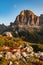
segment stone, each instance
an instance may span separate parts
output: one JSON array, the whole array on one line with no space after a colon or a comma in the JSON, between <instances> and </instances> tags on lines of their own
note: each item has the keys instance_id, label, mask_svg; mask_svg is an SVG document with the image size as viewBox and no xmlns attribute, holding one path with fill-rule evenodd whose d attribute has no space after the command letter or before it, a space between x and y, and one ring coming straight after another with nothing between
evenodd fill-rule
<instances>
[{"instance_id":1,"label":"stone","mask_svg":"<svg viewBox=\"0 0 43 65\"><path fill-rule=\"evenodd\" d=\"M4 32L3 35L6 36L13 37L12 33L10 32Z\"/></svg>"}]
</instances>

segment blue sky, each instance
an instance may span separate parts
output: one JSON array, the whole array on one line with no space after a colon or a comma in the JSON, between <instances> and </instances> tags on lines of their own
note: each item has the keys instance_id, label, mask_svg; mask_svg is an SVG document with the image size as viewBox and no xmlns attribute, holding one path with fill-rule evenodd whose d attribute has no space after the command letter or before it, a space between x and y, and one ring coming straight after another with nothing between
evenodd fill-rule
<instances>
[{"instance_id":1,"label":"blue sky","mask_svg":"<svg viewBox=\"0 0 43 65\"><path fill-rule=\"evenodd\" d=\"M11 23L9 22L13 22L15 19L17 15L19 15L20 12L25 9L25 10L28 9L26 10L31 10L37 15L43 14L43 0L0 0L0 24L4 23L5 24L7 25Z\"/></svg>"}]
</instances>

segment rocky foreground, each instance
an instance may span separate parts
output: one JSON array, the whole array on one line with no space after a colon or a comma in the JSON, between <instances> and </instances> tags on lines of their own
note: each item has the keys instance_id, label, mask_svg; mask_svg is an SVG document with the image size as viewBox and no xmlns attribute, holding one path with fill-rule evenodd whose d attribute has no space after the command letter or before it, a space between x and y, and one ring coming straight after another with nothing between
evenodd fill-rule
<instances>
[{"instance_id":1,"label":"rocky foreground","mask_svg":"<svg viewBox=\"0 0 43 65\"><path fill-rule=\"evenodd\" d=\"M5 46L1 47L0 52L0 61L1 63L1 58L3 58L7 60L8 62L7 61L8 65L18 64L17 65L21 64L18 62L21 61L25 64L28 64L26 63L30 62L34 64L40 65L41 64L42 65L43 63L43 52L37 52L37 53L33 51L33 48L27 44L28 45L23 45L25 46L21 45L19 47L15 46L12 48ZM3 62L3 61L2 60L2 62ZM37 64L38 63L40 64Z\"/></svg>"}]
</instances>

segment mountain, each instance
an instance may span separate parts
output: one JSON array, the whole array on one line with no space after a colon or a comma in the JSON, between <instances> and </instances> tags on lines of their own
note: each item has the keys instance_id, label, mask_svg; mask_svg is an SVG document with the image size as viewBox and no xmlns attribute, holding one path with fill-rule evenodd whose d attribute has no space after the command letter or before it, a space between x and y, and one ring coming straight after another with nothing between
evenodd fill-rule
<instances>
[{"instance_id":1,"label":"mountain","mask_svg":"<svg viewBox=\"0 0 43 65\"><path fill-rule=\"evenodd\" d=\"M32 11L28 10L24 10L20 12L20 13L16 18L13 24L12 21L9 26L5 26L4 24L1 25L0 23L0 30L7 30L11 29L11 28L15 30L16 29L17 29L21 28L19 29L24 28L30 28L28 29L33 28L38 28L43 27L43 14L42 14L39 16L35 15Z\"/></svg>"},{"instance_id":2,"label":"mountain","mask_svg":"<svg viewBox=\"0 0 43 65\"><path fill-rule=\"evenodd\" d=\"M23 10L23 12L22 10L18 16L17 16L15 21L14 24L18 25L16 24L20 25L24 25L33 26L38 26L39 24L39 16L36 16L32 11L28 10Z\"/></svg>"},{"instance_id":3,"label":"mountain","mask_svg":"<svg viewBox=\"0 0 43 65\"><path fill-rule=\"evenodd\" d=\"M43 14L42 14L39 16L35 15L32 11L28 10L23 10L23 12L22 10L18 16L17 16L15 21L14 24L17 25L22 25L35 26L42 26L43 24Z\"/></svg>"},{"instance_id":4,"label":"mountain","mask_svg":"<svg viewBox=\"0 0 43 65\"><path fill-rule=\"evenodd\" d=\"M0 32L3 36L3 34L7 36L12 35L12 37L19 37L26 41L37 43L43 43L43 14L42 14L39 16L35 15L32 11L28 10L24 10L20 12L20 13L16 18L14 22L11 22L9 26L5 26L4 24L2 25L0 25ZM6 33L7 32L9 33Z\"/></svg>"},{"instance_id":5,"label":"mountain","mask_svg":"<svg viewBox=\"0 0 43 65\"><path fill-rule=\"evenodd\" d=\"M29 28L30 30L30 27L37 28L37 29L41 27L43 27L43 14L42 14L39 16L35 15L32 11L28 10L24 10L20 12L20 13L16 18L14 22L15 23L10 23L10 26L14 29L12 30L18 29Z\"/></svg>"}]
</instances>

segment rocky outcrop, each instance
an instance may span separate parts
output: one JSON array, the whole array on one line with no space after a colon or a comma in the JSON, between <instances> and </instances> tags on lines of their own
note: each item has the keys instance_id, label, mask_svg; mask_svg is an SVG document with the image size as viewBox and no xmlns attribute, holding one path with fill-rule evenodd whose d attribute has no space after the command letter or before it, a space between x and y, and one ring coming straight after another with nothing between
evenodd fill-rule
<instances>
[{"instance_id":1,"label":"rocky outcrop","mask_svg":"<svg viewBox=\"0 0 43 65\"><path fill-rule=\"evenodd\" d=\"M3 36L13 37L11 32L5 32L4 31Z\"/></svg>"}]
</instances>

